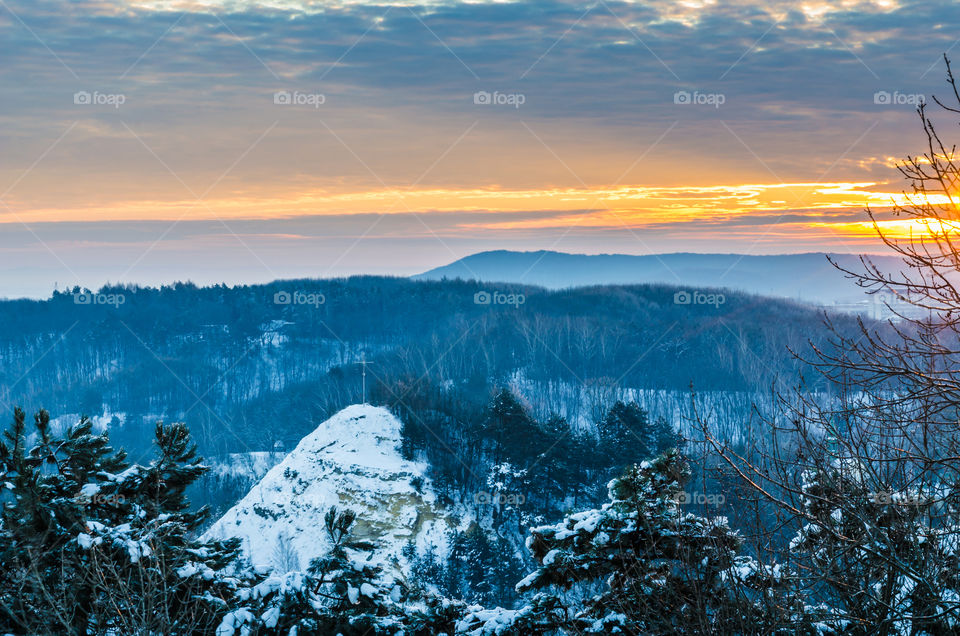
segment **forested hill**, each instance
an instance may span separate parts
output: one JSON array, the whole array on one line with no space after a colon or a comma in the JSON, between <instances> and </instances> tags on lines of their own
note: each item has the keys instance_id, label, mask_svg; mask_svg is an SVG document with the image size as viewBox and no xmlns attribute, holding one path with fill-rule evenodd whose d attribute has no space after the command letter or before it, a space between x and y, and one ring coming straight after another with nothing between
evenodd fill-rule
<instances>
[{"instance_id":1,"label":"forested hill","mask_svg":"<svg viewBox=\"0 0 960 636\"><path fill-rule=\"evenodd\" d=\"M276 441L295 440L341 407L361 400L358 360L364 355L375 364L368 367L369 394L374 403L410 402L437 390L462 392L484 402L496 387L512 383L526 387L537 411L565 411L562 403L598 386L637 389L751 391L766 388L775 376L793 378L798 368L786 348L804 350L807 340L824 341L822 318L814 309L786 301L735 293L680 289L664 285L602 286L555 291L536 287L357 276L349 279L280 281L269 285L201 288L186 283L162 288L107 287L92 295L72 290L43 301L0 301L0 379L6 404L46 408L56 415L84 413L113 420L122 441L134 448L153 433L144 423L156 417L189 422L205 451L268 449ZM841 329L855 328L851 318L839 318Z\"/></svg>"}]
</instances>

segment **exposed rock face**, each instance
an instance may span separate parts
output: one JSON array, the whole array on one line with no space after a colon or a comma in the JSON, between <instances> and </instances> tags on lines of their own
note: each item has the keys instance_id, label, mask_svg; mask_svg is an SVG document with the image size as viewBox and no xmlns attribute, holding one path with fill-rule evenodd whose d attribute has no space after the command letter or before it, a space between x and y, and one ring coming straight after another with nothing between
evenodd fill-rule
<instances>
[{"instance_id":1,"label":"exposed rock face","mask_svg":"<svg viewBox=\"0 0 960 636\"><path fill-rule=\"evenodd\" d=\"M402 548L412 540L421 552L432 543L440 556L447 552L447 530L454 526L448 511L439 506L426 473L426 464L404 460L399 453L401 423L388 410L367 405L355 405L342 410L305 437L286 458L267 472L261 481L206 532L204 538L241 538L245 552L255 566L276 569L306 569L312 558L327 553L329 543L323 527L323 515L332 506L352 509L359 515L353 537L379 542L375 558L389 568L403 568ZM419 489L411 482L421 482Z\"/></svg>"}]
</instances>

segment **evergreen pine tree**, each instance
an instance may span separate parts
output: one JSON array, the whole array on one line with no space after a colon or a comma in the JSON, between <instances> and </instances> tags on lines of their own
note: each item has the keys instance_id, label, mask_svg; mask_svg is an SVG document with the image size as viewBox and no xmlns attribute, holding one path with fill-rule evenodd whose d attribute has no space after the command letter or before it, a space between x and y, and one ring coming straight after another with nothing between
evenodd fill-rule
<instances>
[{"instance_id":1,"label":"evergreen pine tree","mask_svg":"<svg viewBox=\"0 0 960 636\"><path fill-rule=\"evenodd\" d=\"M662 416L656 419L650 426L647 442L648 447L654 455L660 455L672 449L681 449L683 440L671 424Z\"/></svg>"},{"instance_id":2,"label":"evergreen pine tree","mask_svg":"<svg viewBox=\"0 0 960 636\"><path fill-rule=\"evenodd\" d=\"M527 544L540 566L516 586L521 593L537 593L526 606L513 613L486 618L475 612L465 622L477 626L495 620L506 626L499 634L547 634L557 632L584 634L608 634L765 633L787 624L802 630L795 602L783 589L787 580L785 568L760 566L754 559L738 554L743 540L727 526L725 518L709 519L682 513L674 499L690 473L681 455L673 452L631 468L621 477L609 483L610 502L599 509L573 513L557 524L532 529ZM568 606L562 591L587 585L601 590L581 604Z\"/></svg>"},{"instance_id":3,"label":"evergreen pine tree","mask_svg":"<svg viewBox=\"0 0 960 636\"><path fill-rule=\"evenodd\" d=\"M607 467L611 462L619 469L635 462L641 461L655 455L654 449L650 442L650 427L648 415L636 402L625 403L618 400L608 411L598 425L602 448L607 452Z\"/></svg>"},{"instance_id":4,"label":"evergreen pine tree","mask_svg":"<svg viewBox=\"0 0 960 636\"><path fill-rule=\"evenodd\" d=\"M487 408L481 430L485 437L493 441L493 464L499 464L506 460L513 463L522 464L536 454L536 449L540 441L536 424L513 394L508 389L501 389L493 399Z\"/></svg>"},{"instance_id":5,"label":"evergreen pine tree","mask_svg":"<svg viewBox=\"0 0 960 636\"><path fill-rule=\"evenodd\" d=\"M568 421L560 415L552 414L540 427L541 450L531 468L529 480L530 487L528 499L536 495L546 506L552 502L561 501L566 497L569 486L576 478L574 464L578 459L574 451L576 437Z\"/></svg>"},{"instance_id":6,"label":"evergreen pine tree","mask_svg":"<svg viewBox=\"0 0 960 636\"><path fill-rule=\"evenodd\" d=\"M204 467L193 459L185 427L171 426L172 435L157 435L159 458L148 467L127 465L124 452L112 450L106 434L93 434L91 422L85 418L59 438L51 433L49 414L42 410L33 418L38 442L28 449L24 412L16 409L13 426L0 445L0 472L4 473L0 547L0 629L17 633L178 633L214 628L238 579L221 576L216 572L236 558L236 543L201 543L191 539L190 531L205 512L187 513L182 490Z\"/></svg>"}]
</instances>

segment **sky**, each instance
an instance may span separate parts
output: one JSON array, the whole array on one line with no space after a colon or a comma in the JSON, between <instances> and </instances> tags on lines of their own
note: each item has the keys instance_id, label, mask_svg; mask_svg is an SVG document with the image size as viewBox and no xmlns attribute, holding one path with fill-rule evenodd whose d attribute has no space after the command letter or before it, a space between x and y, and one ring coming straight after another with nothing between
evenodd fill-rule
<instances>
[{"instance_id":1,"label":"sky","mask_svg":"<svg viewBox=\"0 0 960 636\"><path fill-rule=\"evenodd\" d=\"M916 103L949 94L942 55L960 54L960 4L943 1L654 0L643 2L258 1L0 0L0 296L46 296L56 287L96 287L108 281L153 284L182 280L235 283L366 273L408 275L487 249L552 250L582 253L736 252L749 254L881 251L863 210L868 205L896 230L887 210L906 186L894 164L925 149ZM957 121L945 115L941 128L951 140Z\"/></svg>"}]
</instances>

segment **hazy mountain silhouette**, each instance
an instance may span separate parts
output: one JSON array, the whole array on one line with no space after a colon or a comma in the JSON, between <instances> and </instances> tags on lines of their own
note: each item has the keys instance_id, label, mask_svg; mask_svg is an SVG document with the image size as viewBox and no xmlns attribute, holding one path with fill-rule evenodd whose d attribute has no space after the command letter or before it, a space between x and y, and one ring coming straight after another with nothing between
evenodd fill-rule
<instances>
[{"instance_id":1,"label":"hazy mountain silhouette","mask_svg":"<svg viewBox=\"0 0 960 636\"><path fill-rule=\"evenodd\" d=\"M865 292L829 262L826 253L766 255L676 253L651 255L602 254L598 255L571 254L551 251L523 252L500 250L478 253L413 277L417 279L456 279L533 284L555 289L602 284L662 283L690 287L722 287L825 304L863 300ZM898 271L902 264L899 259L889 256L871 256L870 260L886 271ZM830 254L831 258L848 269L863 270L858 256L851 254Z\"/></svg>"}]
</instances>

